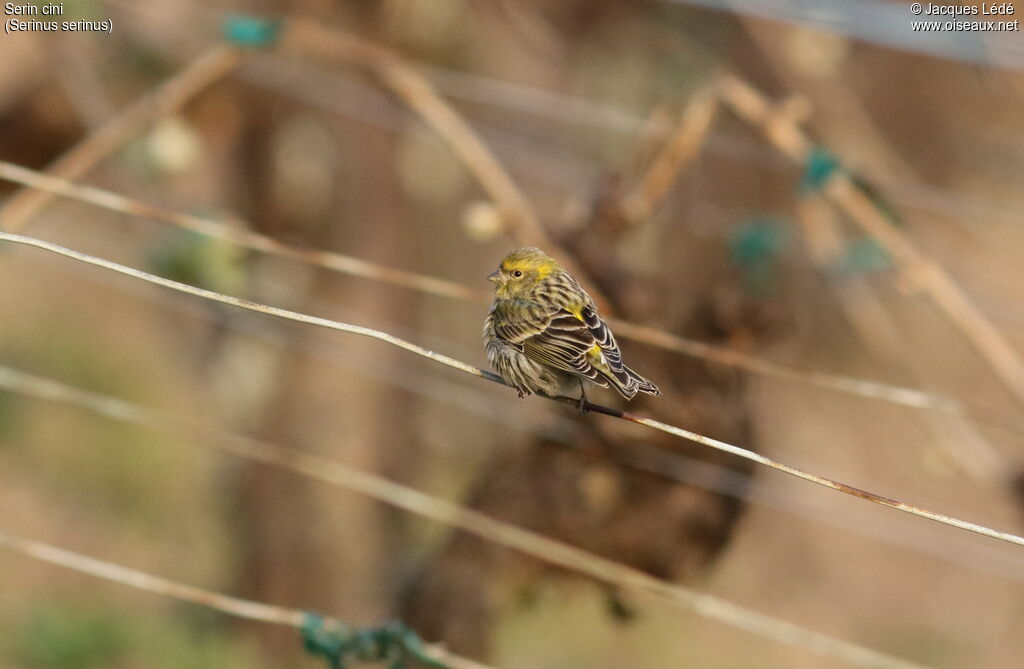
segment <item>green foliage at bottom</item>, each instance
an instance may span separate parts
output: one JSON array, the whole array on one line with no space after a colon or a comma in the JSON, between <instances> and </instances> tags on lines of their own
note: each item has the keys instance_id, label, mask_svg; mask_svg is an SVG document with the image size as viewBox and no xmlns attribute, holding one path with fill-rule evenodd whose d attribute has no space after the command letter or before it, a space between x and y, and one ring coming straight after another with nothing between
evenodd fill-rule
<instances>
[{"instance_id":1,"label":"green foliage at bottom","mask_svg":"<svg viewBox=\"0 0 1024 669\"><path fill-rule=\"evenodd\" d=\"M108 666L122 656L128 647L128 636L124 626L115 619L97 614L65 608L48 607L36 609L27 619L17 634L13 653L17 660L29 667L42 669L74 667L82 669Z\"/></svg>"},{"instance_id":2,"label":"green foliage at bottom","mask_svg":"<svg viewBox=\"0 0 1024 669\"><path fill-rule=\"evenodd\" d=\"M87 607L78 603L51 601L38 603L17 623L5 624L5 638L0 644L0 665L7 656L17 665L29 669L93 669L116 667L143 666L158 669L220 669L249 666L225 631L216 627L195 624L189 619L153 613L149 615L134 615L116 610L105 604Z\"/></svg>"}]
</instances>

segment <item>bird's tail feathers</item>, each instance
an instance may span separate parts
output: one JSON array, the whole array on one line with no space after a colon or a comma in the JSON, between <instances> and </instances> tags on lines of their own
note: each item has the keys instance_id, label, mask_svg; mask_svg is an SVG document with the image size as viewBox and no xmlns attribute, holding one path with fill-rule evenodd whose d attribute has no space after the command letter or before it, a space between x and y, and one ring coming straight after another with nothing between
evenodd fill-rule
<instances>
[{"instance_id":1,"label":"bird's tail feathers","mask_svg":"<svg viewBox=\"0 0 1024 669\"><path fill-rule=\"evenodd\" d=\"M640 375L630 368L623 365L622 372L614 374L609 377L616 390L626 399L630 400L639 392L645 393L656 396L663 395L657 385Z\"/></svg>"}]
</instances>

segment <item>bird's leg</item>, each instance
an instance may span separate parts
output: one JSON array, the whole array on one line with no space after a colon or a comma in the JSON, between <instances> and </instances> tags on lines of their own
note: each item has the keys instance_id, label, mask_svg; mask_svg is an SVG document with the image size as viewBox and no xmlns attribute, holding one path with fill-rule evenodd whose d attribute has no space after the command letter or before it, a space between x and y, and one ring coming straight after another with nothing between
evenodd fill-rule
<instances>
[{"instance_id":1,"label":"bird's leg","mask_svg":"<svg viewBox=\"0 0 1024 669\"><path fill-rule=\"evenodd\" d=\"M583 382L581 377L577 377L580 387L581 395L579 399L578 407L577 407L580 414L583 414L587 412L586 406L587 402L587 398L584 387Z\"/></svg>"}]
</instances>

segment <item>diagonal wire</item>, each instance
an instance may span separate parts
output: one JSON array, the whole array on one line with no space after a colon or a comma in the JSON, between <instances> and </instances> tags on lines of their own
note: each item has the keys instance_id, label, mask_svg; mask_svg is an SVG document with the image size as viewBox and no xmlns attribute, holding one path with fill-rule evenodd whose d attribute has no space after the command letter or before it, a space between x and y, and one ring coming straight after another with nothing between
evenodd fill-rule
<instances>
[{"instance_id":1,"label":"diagonal wire","mask_svg":"<svg viewBox=\"0 0 1024 669\"><path fill-rule=\"evenodd\" d=\"M959 565L999 574L1017 582L1024 582L1021 562L992 545L966 542L965 535L954 545L942 528L915 524L881 524L878 519L865 522L862 516L844 511L838 506L826 509L807 499L807 492L799 493L777 482L762 479L753 487L753 477L722 466L649 445L637 452L625 451L615 453L613 463L675 482L693 485L748 501ZM540 436L574 450L578 443L578 424L554 413L536 417L529 415L530 403L514 415L509 414L502 398L485 396L463 384L414 371L403 365L370 360L363 356L349 354L333 345L326 331L314 330L317 337L303 344L301 350L320 359L421 397L500 424L509 428ZM191 301L171 299L174 295L146 291L141 284L125 283L103 274L94 277L83 273L85 266L74 264L67 270L109 289L190 315L208 323L217 322L237 333L250 336L270 345L297 348L287 339L277 335L258 314L242 313L228 319ZM18 383L18 373L8 369L7 383L0 378L0 386L16 392L27 387ZM339 309L339 303L323 300L316 303L316 309L325 312ZM348 309L349 317L370 318L367 314ZM393 323L381 323L390 331L398 332L399 326Z\"/></svg>"},{"instance_id":2,"label":"diagonal wire","mask_svg":"<svg viewBox=\"0 0 1024 669\"><path fill-rule=\"evenodd\" d=\"M292 19L287 45L303 52L316 44L313 50L360 62L372 69L430 125L434 127L479 179L506 208L519 209L524 202L507 176L500 170L491 178L496 164L488 151L454 109L433 92L429 80L417 73L411 64L374 44L337 30L327 29L307 19ZM940 271L922 273L926 287L935 294L943 309L956 318L971 339L980 342L985 352L1001 356L1003 365L995 370L1001 377L1009 379L1014 372L1018 378L1024 376L1020 370L1012 371L1017 367L996 332L984 322L983 314L973 307L949 279ZM864 209L866 200L855 202L857 193L842 200ZM536 244L540 237L534 233L520 236ZM488 187L490 181L506 183L504 187ZM870 215L856 217L871 223Z\"/></svg>"},{"instance_id":3,"label":"diagonal wire","mask_svg":"<svg viewBox=\"0 0 1024 669\"><path fill-rule=\"evenodd\" d=\"M341 487L524 553L602 582L612 584L781 643L795 645L809 651L846 661L856 666L891 669L909 669L918 665L802 628L798 626L656 578L646 573L570 545L494 519L481 513L321 456L288 449L160 412L143 408L119 399L76 389L36 376L31 383L36 395L86 408L111 418L164 431L179 433L192 438L205 447L291 471L309 478Z\"/></svg>"},{"instance_id":4,"label":"diagonal wire","mask_svg":"<svg viewBox=\"0 0 1024 669\"><path fill-rule=\"evenodd\" d=\"M304 625L307 612L240 598L181 583L173 580L88 556L49 544L25 538L0 530L0 546L12 551L37 560L109 581L167 597L207 607L232 616L266 623L298 628ZM458 656L435 644L426 644L422 650L427 655L453 669L489 669L486 665ZM343 628L342 622L332 618L325 618L325 628Z\"/></svg>"},{"instance_id":5,"label":"diagonal wire","mask_svg":"<svg viewBox=\"0 0 1024 669\"><path fill-rule=\"evenodd\" d=\"M1019 583L1024 583L1024 573L1019 562L987 545L951 544L949 537L941 538L924 526L902 527L860 522L859 517L833 507L822 513L821 503L813 503L772 481L762 481L755 487L751 475L679 453L649 445L637 450L621 450L614 453L612 463L678 483L684 483L753 503L962 566L997 574ZM548 421L516 419L498 408L499 402L487 399L461 385L438 379L430 379L407 368L378 363L371 364L362 356L346 355L335 346L329 346L324 338L303 343L302 350L329 362L430 400L450 405L464 412L490 420L512 429L539 435L570 449L577 449L579 426L566 418L552 415ZM0 388L23 396L73 405L94 413L111 417L105 409L122 401L109 398L54 380L0 365ZM283 345L283 339L268 332L255 317L227 320L227 327L275 345ZM175 307L207 320L212 318L210 310L188 309L187 303L176 303ZM136 408L119 412L121 416L134 413L136 421L146 410ZM151 421L147 426L153 429L167 429Z\"/></svg>"},{"instance_id":6,"label":"diagonal wire","mask_svg":"<svg viewBox=\"0 0 1024 669\"><path fill-rule=\"evenodd\" d=\"M213 301L276 317L376 339L479 378L506 385L503 379L497 375L378 330L287 310L181 283L27 236L0 232L0 240L32 247L126 275L153 284ZM626 411L612 408L568 397L548 397L547 399L638 424L728 453L839 492L964 530L1019 545L1024 546L1024 537L924 509L790 466L749 450L653 419L639 416Z\"/></svg>"},{"instance_id":7,"label":"diagonal wire","mask_svg":"<svg viewBox=\"0 0 1024 669\"><path fill-rule=\"evenodd\" d=\"M0 178L81 201L124 214L164 222L208 236L227 241L248 249L288 258L336 272L388 283L428 294L467 301L484 302L489 300L484 294L457 283L438 278L391 268L335 252L296 247L249 230L229 227L213 219L171 211L120 194L90 186L79 185L0 160ZM840 375L804 371L739 352L690 339L658 329L609 317L608 322L622 337L676 353L738 368L754 373L908 407L949 415L1024 435L1024 426L1021 419L970 406L954 399L914 389Z\"/></svg>"},{"instance_id":8,"label":"diagonal wire","mask_svg":"<svg viewBox=\"0 0 1024 669\"><path fill-rule=\"evenodd\" d=\"M861 515L844 511L838 505L824 510L820 503L808 501L806 493L799 493L774 481L761 480L755 487L752 475L647 444L636 452L623 450L614 454L612 463L677 483L684 483L753 503L958 565L997 574L1019 583L1024 582L1020 561L997 549L1001 547L966 542L963 535L954 545L941 528L921 525L883 524L876 519L865 523ZM370 360L363 356L349 354L330 343L326 332L315 330L318 337L302 344L302 352L396 388L518 431L540 436L569 449L577 449L579 428L575 422L558 415L529 416L526 408L514 416L509 414L501 398L484 396L462 384L417 372L402 365ZM269 345L297 349L295 345L268 328L268 323L256 314L242 313L239 317L225 318L190 301L170 299L173 295L152 293L133 283L126 284L105 275L84 277L106 288L173 309L208 323L216 321L237 333L253 337ZM34 387L24 373L0 366L0 387L24 394L33 394ZM336 302L321 301L317 309L328 311L339 308ZM83 265L73 264L70 269L82 276ZM369 317L349 310L351 316ZM400 327L389 323L388 329Z\"/></svg>"},{"instance_id":9,"label":"diagonal wire","mask_svg":"<svg viewBox=\"0 0 1024 669\"><path fill-rule=\"evenodd\" d=\"M22 548L27 545L31 544L33 542L25 542L16 538L12 539L10 536L0 534L0 543L3 543L9 547L13 547L11 546L19 543ZM620 412L619 416L627 419L628 420L633 420L634 422L638 422L647 425L654 426L655 422L653 421L648 421L645 419L637 419L636 417L632 417L628 414L623 413L625 412ZM365 328L358 329L347 330L358 334L362 334L366 336L374 336L369 333ZM451 364L453 362L457 362L449 358L447 361L440 359L445 357L443 356L438 357L430 356L426 357L431 357L436 360L442 362L451 366L456 366ZM21 240L16 239L17 235L3 235L9 241L23 243L28 243ZM600 411L609 415L617 415L614 413L610 413L606 411L602 411L600 410L605 409L601 407L591 406L591 410ZM60 554L62 550L49 547L54 550L50 550L51 557ZM113 263L105 265L101 263L94 262L90 264L98 264L105 267L109 269L114 269ZM235 306L240 306L244 308L252 308L252 302L248 306L239 301ZM407 346L402 346L402 347L412 351L417 352L424 356L425 352L414 351L414 349ZM665 432L670 430L664 429L672 426L666 426L661 423L661 427L657 429L663 429ZM44 550L43 551L36 550L37 555L43 553L48 552ZM284 310L280 310L282 313L273 314L279 316L283 316ZM48 248L39 244L38 244L33 244L40 248ZM677 432L671 432L674 434L679 434L687 432L685 431L681 431ZM37 544L33 544L37 547L44 546L46 545L36 543ZM263 606L267 606L256 603L252 603L258 607ZM400 346L402 345L394 341L389 342ZM22 551L32 555L33 551ZM203 296L208 298L213 299L210 295ZM66 552L62 552L66 555L74 555ZM60 562L58 560L54 559L50 561L56 562ZM154 579L161 580L157 577L149 577ZM79 256L78 260L83 260L85 259ZM166 284L162 284L168 287L173 287ZM794 470L789 473L794 473L798 470ZM54 248L50 248L47 250L55 250ZM325 325L325 323L318 323L321 325ZM181 586L185 588L188 588L188 586ZM355 328L358 326L349 326ZM464 372L469 370L463 369ZM193 292L191 291L184 291L187 292ZM99 260L98 258L93 260ZM137 571L136 574L140 574ZM240 601L239 599L234 601ZM69 255L67 254L61 254L64 255ZM121 268L124 269L129 269L127 268ZM337 329L342 329L340 328L334 328ZM151 278L156 278L155 276ZM493 378L489 380L494 380ZM786 469L782 471L787 471ZM165 581L167 583L171 583L169 582ZM200 592L199 590L195 592ZM243 604L246 602L242 602ZM363 330L365 331L358 331ZM192 590L195 591L195 589ZM212 594L208 593L206 594ZM212 593L213 594L217 593Z\"/></svg>"}]
</instances>

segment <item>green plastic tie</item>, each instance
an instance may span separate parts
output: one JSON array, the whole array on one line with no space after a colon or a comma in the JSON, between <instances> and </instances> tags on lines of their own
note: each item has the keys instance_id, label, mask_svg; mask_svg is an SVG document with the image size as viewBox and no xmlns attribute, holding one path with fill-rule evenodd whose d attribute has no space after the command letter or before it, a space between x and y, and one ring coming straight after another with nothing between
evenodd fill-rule
<instances>
[{"instance_id":1,"label":"green plastic tie","mask_svg":"<svg viewBox=\"0 0 1024 669\"><path fill-rule=\"evenodd\" d=\"M364 662L387 662L388 669L408 669L407 660L413 659L420 664L435 669L449 669L446 665L427 655L422 640L404 624L397 620L375 627L352 629L333 621L330 626L326 625L323 616L306 611L301 629L304 647L311 655L323 657L332 669L346 669L348 659Z\"/></svg>"},{"instance_id":2,"label":"green plastic tie","mask_svg":"<svg viewBox=\"0 0 1024 669\"><path fill-rule=\"evenodd\" d=\"M246 47L265 47L274 43L279 35L282 22L278 19L266 19L248 15L233 15L226 18L223 27L224 37L233 43Z\"/></svg>"},{"instance_id":3,"label":"green plastic tie","mask_svg":"<svg viewBox=\"0 0 1024 669\"><path fill-rule=\"evenodd\" d=\"M811 149L807 161L804 173L800 181L800 190L805 193L820 191L840 166L838 158L833 154L822 147L816 146Z\"/></svg>"},{"instance_id":4,"label":"green plastic tie","mask_svg":"<svg viewBox=\"0 0 1024 669\"><path fill-rule=\"evenodd\" d=\"M313 656L322 656L327 662L331 669L344 669L343 654L345 645L344 636L348 636L348 631L341 628L327 630L324 625L324 619L316 613L306 612L300 630L302 634L304 649Z\"/></svg>"}]
</instances>

